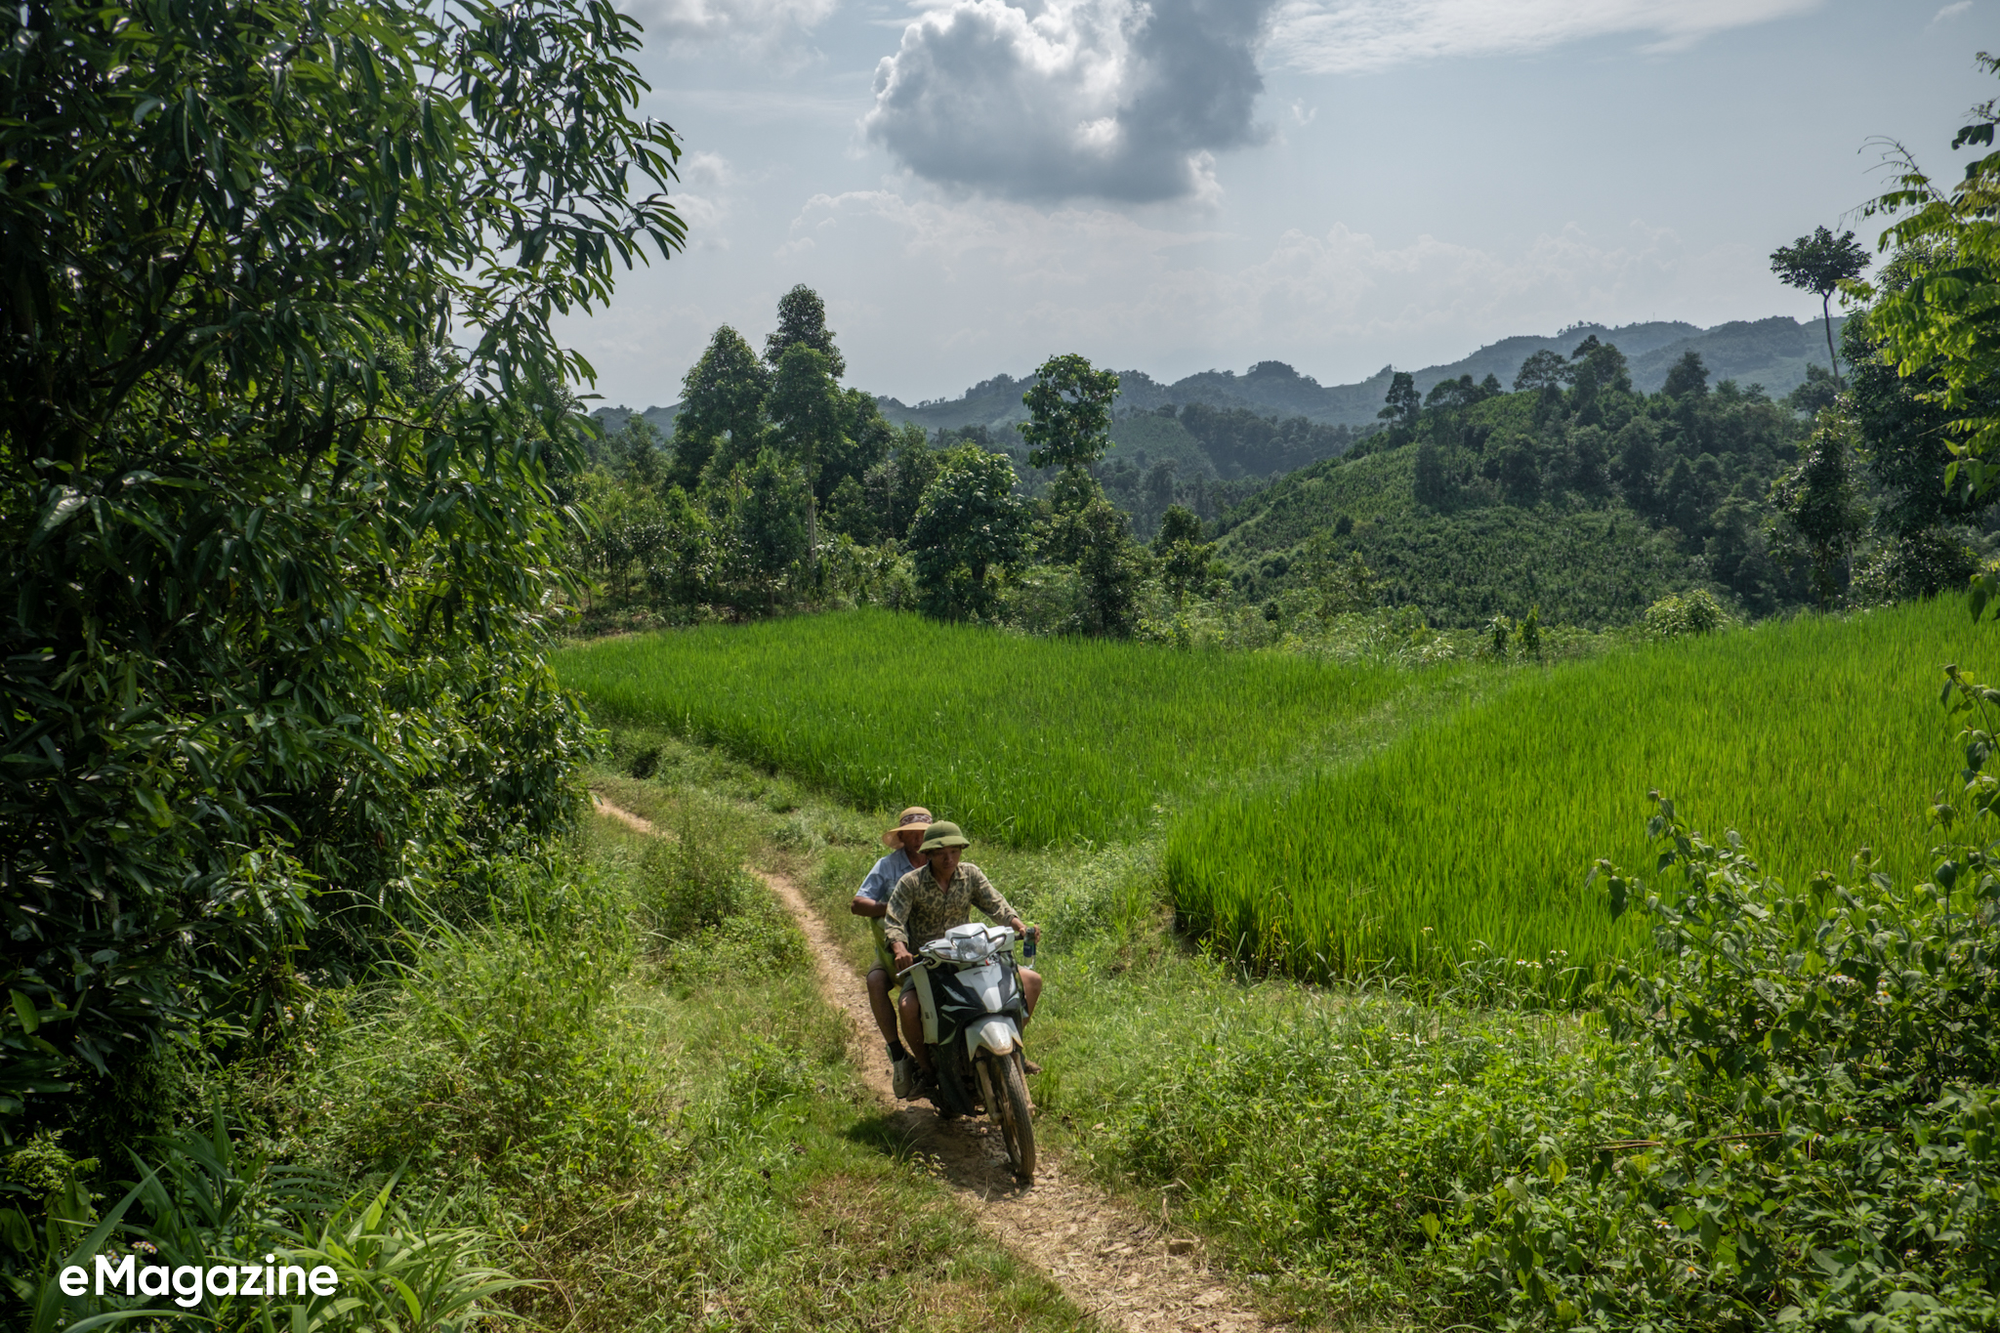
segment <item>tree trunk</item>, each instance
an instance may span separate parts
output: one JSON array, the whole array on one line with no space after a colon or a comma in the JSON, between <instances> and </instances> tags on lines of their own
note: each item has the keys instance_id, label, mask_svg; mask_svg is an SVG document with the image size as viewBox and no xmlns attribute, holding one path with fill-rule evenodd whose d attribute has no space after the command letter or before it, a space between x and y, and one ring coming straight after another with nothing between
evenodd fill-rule
<instances>
[{"instance_id":1,"label":"tree trunk","mask_svg":"<svg viewBox=\"0 0 2000 1333\"><path fill-rule=\"evenodd\" d=\"M812 573L813 585L816 592L818 588L818 550L816 517L817 513L817 504L816 495L809 486L808 491L808 566Z\"/></svg>"},{"instance_id":2,"label":"tree trunk","mask_svg":"<svg viewBox=\"0 0 2000 1333\"><path fill-rule=\"evenodd\" d=\"M1830 318L1830 294L1823 296L1823 319L1831 365L1830 368L1835 379L1837 387L1842 387L1837 358L1831 333Z\"/></svg>"}]
</instances>

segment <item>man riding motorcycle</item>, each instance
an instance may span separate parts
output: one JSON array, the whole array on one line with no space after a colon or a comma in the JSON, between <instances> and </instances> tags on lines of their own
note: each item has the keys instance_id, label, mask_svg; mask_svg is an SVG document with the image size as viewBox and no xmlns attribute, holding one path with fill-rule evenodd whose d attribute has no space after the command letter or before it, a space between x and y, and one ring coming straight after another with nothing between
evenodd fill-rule
<instances>
[{"instance_id":1,"label":"man riding motorcycle","mask_svg":"<svg viewBox=\"0 0 2000 1333\"><path fill-rule=\"evenodd\" d=\"M922 1015L909 970L917 963L913 950L944 935L947 930L970 920L969 908L976 906L992 920L1012 927L1018 936L1026 933L1021 917L976 865L961 861L969 841L954 822L932 822L919 849L929 857L926 865L903 876L891 891L882 925L899 975L904 975L899 1001L905 1048L917 1062L926 1083L935 1082L935 1071L924 1035ZM1031 1017L1043 983L1039 975L1027 967L1018 968L1023 1001ZM1027 1073L1040 1073L1040 1066L1023 1060Z\"/></svg>"}]
</instances>

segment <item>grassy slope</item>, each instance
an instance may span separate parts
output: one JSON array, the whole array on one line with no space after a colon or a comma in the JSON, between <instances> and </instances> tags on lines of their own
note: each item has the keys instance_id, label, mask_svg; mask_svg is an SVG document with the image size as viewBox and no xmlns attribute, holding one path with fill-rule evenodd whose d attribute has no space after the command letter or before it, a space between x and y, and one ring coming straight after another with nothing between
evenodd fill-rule
<instances>
[{"instance_id":1,"label":"grassy slope","mask_svg":"<svg viewBox=\"0 0 2000 1333\"><path fill-rule=\"evenodd\" d=\"M1347 462L1327 461L1287 475L1231 513L1218 553L1232 564L1260 570L1274 555L1295 561L1311 539L1345 516L1355 524L1348 538L1334 540L1337 551L1357 550L1376 575L1389 602L1419 606L1431 624L1450 627L1474 626L1498 612L1520 617L1539 604L1544 622L1585 625L1630 622L1655 599L1697 583L1691 566L1668 539L1617 503L1600 510L1570 510L1546 505L1528 509L1493 503L1441 512L1416 505L1411 492L1415 450L1414 446ZM1261 578L1255 596L1297 581L1293 575Z\"/></svg>"},{"instance_id":2,"label":"grassy slope","mask_svg":"<svg viewBox=\"0 0 2000 1333\"><path fill-rule=\"evenodd\" d=\"M564 650L557 671L602 717L646 722L805 778L861 806L887 810L918 799L979 834L1021 844L1129 840L1142 836L1167 805L1227 787L1249 773L1298 757L1404 690L1408 680L1389 667L1331 664L1293 656L1189 654L1149 645L1023 638L875 610L739 626L715 627L601 641Z\"/></svg>"},{"instance_id":3,"label":"grassy slope","mask_svg":"<svg viewBox=\"0 0 2000 1333\"><path fill-rule=\"evenodd\" d=\"M1638 946L1637 926L1613 922L1583 882L1595 858L1606 855L1628 870L1650 870L1645 792L1658 787L1715 837L1733 826L1776 873L1797 884L1812 870L1839 867L1861 845L1898 848L1883 867L1903 881L1923 872L1921 808L1954 771L1948 722L1933 700L1941 666L1977 649L1976 633L1957 598L1840 620L1809 618L1565 665L1493 702L1409 734L1365 764L1311 774L1265 792L1222 799L1175 826L1165 861L1170 888L1190 920L1271 960L1317 972L1352 970L1385 959L1415 971L1435 967L1431 945L1466 957L1480 940L1504 956L1541 959L1548 950L1568 950L1571 964L1594 965Z\"/></svg>"}]
</instances>

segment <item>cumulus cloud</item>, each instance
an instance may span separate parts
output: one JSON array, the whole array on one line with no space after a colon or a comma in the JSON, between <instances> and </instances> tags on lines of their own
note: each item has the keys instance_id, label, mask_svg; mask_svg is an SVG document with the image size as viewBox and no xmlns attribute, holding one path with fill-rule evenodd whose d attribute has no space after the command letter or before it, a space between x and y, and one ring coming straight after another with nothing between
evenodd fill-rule
<instances>
[{"instance_id":1,"label":"cumulus cloud","mask_svg":"<svg viewBox=\"0 0 2000 1333\"><path fill-rule=\"evenodd\" d=\"M1264 84L1256 62L1272 0L948 0L906 27L897 53L880 61L865 131L924 179L1014 200L1052 201L1085 197L1140 203L1214 194L1213 153L1260 142L1269 135L1252 114Z\"/></svg>"},{"instance_id":2,"label":"cumulus cloud","mask_svg":"<svg viewBox=\"0 0 2000 1333\"><path fill-rule=\"evenodd\" d=\"M1821 0L1511 0L1503 4L1487 0L1285 0L1274 18L1272 52L1291 65L1316 73L1368 73L1431 58L1529 53L1580 40L1623 35L1647 36L1649 50L1679 50L1713 33L1807 12L1817 7Z\"/></svg>"},{"instance_id":3,"label":"cumulus cloud","mask_svg":"<svg viewBox=\"0 0 2000 1333\"><path fill-rule=\"evenodd\" d=\"M815 26L834 11L838 0L630 0L622 9L639 19L649 37L656 36L681 43L726 40L748 45L769 46Z\"/></svg>"}]
</instances>

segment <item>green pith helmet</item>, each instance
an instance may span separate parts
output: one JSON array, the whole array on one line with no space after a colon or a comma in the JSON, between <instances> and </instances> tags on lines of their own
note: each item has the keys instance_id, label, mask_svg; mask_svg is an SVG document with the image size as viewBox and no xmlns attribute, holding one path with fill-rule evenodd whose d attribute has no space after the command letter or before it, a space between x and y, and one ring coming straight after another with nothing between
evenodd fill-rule
<instances>
[{"instance_id":1,"label":"green pith helmet","mask_svg":"<svg viewBox=\"0 0 2000 1333\"><path fill-rule=\"evenodd\" d=\"M946 848L961 848L969 846L969 841L954 822L934 822L929 825L921 850L927 853Z\"/></svg>"}]
</instances>

